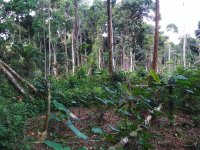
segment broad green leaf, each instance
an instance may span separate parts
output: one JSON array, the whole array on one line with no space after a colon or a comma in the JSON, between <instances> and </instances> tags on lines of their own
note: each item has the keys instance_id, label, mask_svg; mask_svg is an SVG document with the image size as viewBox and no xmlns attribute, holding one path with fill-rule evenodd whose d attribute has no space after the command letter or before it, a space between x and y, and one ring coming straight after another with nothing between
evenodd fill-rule
<instances>
[{"instance_id":1,"label":"broad green leaf","mask_svg":"<svg viewBox=\"0 0 200 150\"><path fill-rule=\"evenodd\" d=\"M91 131L98 134L103 134L104 133L102 129L100 128L92 128L92 130Z\"/></svg>"},{"instance_id":2,"label":"broad green leaf","mask_svg":"<svg viewBox=\"0 0 200 150\"><path fill-rule=\"evenodd\" d=\"M186 80L188 79L184 76L182 75L181 75L174 76L174 79L177 80Z\"/></svg>"},{"instance_id":3,"label":"broad green leaf","mask_svg":"<svg viewBox=\"0 0 200 150\"><path fill-rule=\"evenodd\" d=\"M190 86L192 84L187 80L177 80L177 82L175 82L179 85L184 86Z\"/></svg>"},{"instance_id":4,"label":"broad green leaf","mask_svg":"<svg viewBox=\"0 0 200 150\"><path fill-rule=\"evenodd\" d=\"M62 120L54 113L50 115L50 120L55 120L59 122L60 121Z\"/></svg>"},{"instance_id":5,"label":"broad green leaf","mask_svg":"<svg viewBox=\"0 0 200 150\"><path fill-rule=\"evenodd\" d=\"M119 132L119 130L110 125L108 125L111 130L117 132Z\"/></svg>"},{"instance_id":6,"label":"broad green leaf","mask_svg":"<svg viewBox=\"0 0 200 150\"><path fill-rule=\"evenodd\" d=\"M75 133L77 137L84 140L88 140L89 138L84 134L79 131L73 124L71 120L68 120L66 123L69 128Z\"/></svg>"},{"instance_id":7,"label":"broad green leaf","mask_svg":"<svg viewBox=\"0 0 200 150\"><path fill-rule=\"evenodd\" d=\"M44 143L55 150L71 150L70 147L63 147L62 144L57 143L47 140L45 140Z\"/></svg>"},{"instance_id":8,"label":"broad green leaf","mask_svg":"<svg viewBox=\"0 0 200 150\"><path fill-rule=\"evenodd\" d=\"M82 147L77 148L77 150L88 150L88 148L84 146Z\"/></svg>"},{"instance_id":9,"label":"broad green leaf","mask_svg":"<svg viewBox=\"0 0 200 150\"><path fill-rule=\"evenodd\" d=\"M53 101L52 102L56 108L62 111L63 111L69 116L73 119L77 121L81 121L80 120L79 118L75 118L71 112L62 104L55 100Z\"/></svg>"},{"instance_id":10,"label":"broad green leaf","mask_svg":"<svg viewBox=\"0 0 200 150\"><path fill-rule=\"evenodd\" d=\"M156 83L160 84L160 80L159 77L153 69L150 69L150 74L156 82Z\"/></svg>"},{"instance_id":11,"label":"broad green leaf","mask_svg":"<svg viewBox=\"0 0 200 150\"><path fill-rule=\"evenodd\" d=\"M119 112L127 116L132 116L129 112L121 108L121 109L118 110Z\"/></svg>"},{"instance_id":12,"label":"broad green leaf","mask_svg":"<svg viewBox=\"0 0 200 150\"><path fill-rule=\"evenodd\" d=\"M188 89L189 90L185 90L186 92L190 94L194 94L194 92L193 91Z\"/></svg>"},{"instance_id":13,"label":"broad green leaf","mask_svg":"<svg viewBox=\"0 0 200 150\"><path fill-rule=\"evenodd\" d=\"M65 112L68 114L70 114L70 111L62 104L55 100L52 101L52 102L56 108Z\"/></svg>"},{"instance_id":14,"label":"broad green leaf","mask_svg":"<svg viewBox=\"0 0 200 150\"><path fill-rule=\"evenodd\" d=\"M102 93L103 91L101 87L95 87L94 90L96 93Z\"/></svg>"},{"instance_id":15,"label":"broad green leaf","mask_svg":"<svg viewBox=\"0 0 200 150\"><path fill-rule=\"evenodd\" d=\"M116 92L107 87L105 87L105 90L110 93L113 94L117 93Z\"/></svg>"},{"instance_id":16,"label":"broad green leaf","mask_svg":"<svg viewBox=\"0 0 200 150\"><path fill-rule=\"evenodd\" d=\"M111 104L109 105L114 105L114 101L112 100L105 99L97 98L99 101L106 105Z\"/></svg>"}]
</instances>

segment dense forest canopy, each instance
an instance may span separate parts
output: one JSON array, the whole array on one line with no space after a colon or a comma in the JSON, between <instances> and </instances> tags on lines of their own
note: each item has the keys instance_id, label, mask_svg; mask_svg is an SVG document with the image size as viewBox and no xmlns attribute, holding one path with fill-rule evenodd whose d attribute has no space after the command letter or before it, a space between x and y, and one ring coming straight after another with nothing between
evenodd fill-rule
<instances>
[{"instance_id":1,"label":"dense forest canopy","mask_svg":"<svg viewBox=\"0 0 200 150\"><path fill-rule=\"evenodd\" d=\"M0 115L0 149L47 149L47 145L55 150L74 149L131 149L144 149L165 148L162 144L156 143L158 136L167 136L156 133L164 128L169 132L172 126L174 130L178 128L185 129L181 125L185 123L187 127L200 133L199 127L200 123L200 80L199 76L200 52L200 21L195 31L195 38L185 32L180 38L180 42L176 44L160 29L160 22L162 15L160 11L160 0L123 0L119 2L115 0L94 0L93 2L77 0L0 0ZM175 133L178 138L180 133L184 140L178 145L169 140L168 144L175 149L179 149L189 145L194 149L200 148L200 138L198 134L194 134L195 138L191 139L185 137L188 132ZM180 33L178 26L172 22L165 27L168 33ZM186 122L180 121L181 115L187 118Z\"/></svg>"},{"instance_id":2,"label":"dense forest canopy","mask_svg":"<svg viewBox=\"0 0 200 150\"><path fill-rule=\"evenodd\" d=\"M107 5L105 1L96 1L90 6L80 1L75 4L71 1L59 0L50 2L39 0L33 0L25 2L23 1L3 1L1 5L1 24L0 28L1 34L1 58L8 63L13 63L14 67L21 70L25 76L32 75L37 72L49 74L60 75L73 72L80 66L91 62L100 68L105 67L108 61L108 50L109 46L108 41ZM148 71L153 57L153 47L154 27L143 20L146 19L154 20L154 16L148 14L151 11L155 11L155 4L150 0L144 0L137 1L125 0L117 4L112 0L112 30L113 36L112 40L113 50L113 66L116 71L122 70L131 71L144 66ZM186 66L192 66L198 59L198 36L192 39L188 36L186 44ZM159 51L159 70L163 71L162 67L167 66L168 48L173 45L160 30ZM176 46L171 56L175 60L172 69L183 64L182 47ZM166 27L169 32L178 32L178 27L172 23ZM184 40L181 41L180 45L183 45ZM198 34L198 29L195 33Z\"/></svg>"}]
</instances>

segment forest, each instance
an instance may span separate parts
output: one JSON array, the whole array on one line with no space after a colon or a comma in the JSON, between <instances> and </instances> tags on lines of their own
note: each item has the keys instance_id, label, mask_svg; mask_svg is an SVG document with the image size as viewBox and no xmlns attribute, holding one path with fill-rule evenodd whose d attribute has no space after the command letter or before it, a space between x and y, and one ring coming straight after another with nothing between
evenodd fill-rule
<instances>
[{"instance_id":1,"label":"forest","mask_svg":"<svg viewBox=\"0 0 200 150\"><path fill-rule=\"evenodd\" d=\"M185 33L180 36L178 44L172 41L161 29L162 14L160 10L160 0L107 0L0 0L0 134L0 150L124 150L149 150L153 149L162 150L200 150L200 21L196 24L195 37ZM168 32L174 35L180 33L179 28L175 23L171 22L165 27Z\"/></svg>"}]
</instances>

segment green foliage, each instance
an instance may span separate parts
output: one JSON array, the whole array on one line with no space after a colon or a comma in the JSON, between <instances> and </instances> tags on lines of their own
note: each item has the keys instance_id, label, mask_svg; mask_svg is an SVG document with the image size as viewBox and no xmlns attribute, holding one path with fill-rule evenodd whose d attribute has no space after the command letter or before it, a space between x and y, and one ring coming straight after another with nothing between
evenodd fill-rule
<instances>
[{"instance_id":1,"label":"green foliage","mask_svg":"<svg viewBox=\"0 0 200 150\"><path fill-rule=\"evenodd\" d=\"M158 75L151 68L149 74L146 70L150 68L150 54L153 48L154 27L144 22L143 17L150 18L149 11L154 9L154 2L151 0L123 0L120 6L113 1L112 15L113 21L115 67L116 71L111 77L106 69L100 70L98 66L98 56L101 56L101 68L107 67L108 58L107 43L108 38L102 38L102 34L107 32L106 24L107 20L105 3L101 0L95 0L92 6L85 5L79 0L78 3L78 16L79 20L75 30L74 19L75 12L73 0L52 0L50 5L51 9L50 18L48 15L49 1L45 0L38 1L34 0L25 1L21 0L14 0L7 2L1 1L0 19L4 21L0 25L0 58L4 60L22 76L32 81L40 93L40 97L33 95L33 100L26 99L18 95L5 80L6 79L0 74L0 149L28 149L28 144L24 132L27 118L33 118L39 114L43 114L47 106L47 101L45 101L47 93L45 82L43 78L44 70L44 63L49 64L43 60L45 55L49 60L48 40L52 49L56 51L57 64L50 63L58 68L58 77L49 76L51 84L52 102L53 105L52 110L58 112L50 117L59 121L65 119L65 125L69 127L77 137L84 140L90 139L75 127L70 110L71 107L82 107L95 108L95 115L99 117L100 126L104 118L104 115L107 110L111 109L119 115L121 119L117 127L109 126L114 134L108 134L101 128L92 127L92 132L100 134L109 142L114 144L126 135L131 139L130 132L137 132L137 138L131 141L140 145L144 149L152 148L148 141L153 137L148 131L141 130L137 131L138 127L143 127L145 114L152 112L155 115L166 115L173 121L175 111L182 110L193 115L193 120L196 126L199 126L200 104L200 70L198 67L191 69L177 68L176 72L170 72L171 76L165 74L169 65L176 67L182 60L180 53L182 46L183 38L178 46L170 43L173 53L171 54L172 60L167 62L166 44L167 38L162 32L159 37L159 57L162 62L159 66L162 74ZM187 51L187 60L191 65L198 60L199 42L196 38L187 37L187 44L190 51ZM76 57L76 71L74 76L70 75L72 66L71 42L74 35L70 34L78 29L78 42L75 43ZM130 53L134 54L135 72L121 71L122 65L122 48L124 51L123 56L126 61L125 64L129 63ZM45 140L45 144L55 149L69 149L60 144ZM153 111L159 104L163 104L164 109L164 113ZM167 26L167 30L179 31L173 23ZM48 33L47 22L51 19L51 34ZM197 31L195 36L200 37L200 23ZM65 66L69 69L67 74L63 74ZM81 61L78 68L78 57ZM23 99L23 102L19 103L18 99ZM31 12L35 12L35 15L30 15ZM138 66L145 66L146 63L146 69ZM68 61L68 66L66 66L66 58ZM80 121L78 118L73 120ZM83 147L81 149L88 149Z\"/></svg>"},{"instance_id":2,"label":"green foliage","mask_svg":"<svg viewBox=\"0 0 200 150\"><path fill-rule=\"evenodd\" d=\"M29 149L28 146L26 139L23 134L25 129L25 125L28 114L28 109L25 103L17 103L7 99L0 97L0 141L0 149L6 149L10 150L15 149Z\"/></svg>"},{"instance_id":3,"label":"green foliage","mask_svg":"<svg viewBox=\"0 0 200 150\"><path fill-rule=\"evenodd\" d=\"M118 126L120 127L118 127L120 131L119 134L120 136L124 137L125 136L129 136L129 133L133 132L131 131L136 131L137 127L138 128L137 124L127 119L124 119L123 122L122 120Z\"/></svg>"},{"instance_id":4,"label":"green foliage","mask_svg":"<svg viewBox=\"0 0 200 150\"><path fill-rule=\"evenodd\" d=\"M46 109L46 102L43 100L39 99L35 99L31 101L28 99L23 98L23 97L18 95L18 93L13 92L13 90L9 84L4 80L0 85L0 113L1 117L0 118L0 149L22 149L26 150L30 149L29 144L24 134L26 130L26 123L28 118L32 118L37 116L39 114L43 114ZM19 102L21 98L23 102Z\"/></svg>"},{"instance_id":5,"label":"green foliage","mask_svg":"<svg viewBox=\"0 0 200 150\"><path fill-rule=\"evenodd\" d=\"M53 103L53 105L58 109L62 111L64 111L68 116L70 113L70 112L64 105L60 103L55 100L51 102Z\"/></svg>"},{"instance_id":6,"label":"green foliage","mask_svg":"<svg viewBox=\"0 0 200 150\"><path fill-rule=\"evenodd\" d=\"M66 79L62 78L57 79L53 78L50 78L52 85L52 98L53 110L58 111L55 116L50 117L59 121L66 119L65 125L71 129L77 137L84 140L90 139L78 129L76 128L74 124L70 119L70 113L69 108L75 106L82 107L86 106L91 108L93 107L97 108L96 115L100 114L100 118L103 119L104 112L109 108L115 109L122 119L116 128L109 126L114 135L107 133L100 128L95 128L95 125L91 127L92 132L102 135L108 142L115 143L123 137L127 136L131 138L130 133L133 132L137 132L137 137L135 140L137 147L151 148L149 141L153 136L147 131L137 131L138 127L143 126L144 120L143 114L147 113L150 109L154 115L168 115L172 122L173 120L173 115L178 108L186 108L191 114L199 114L200 103L199 102L200 97L199 92L199 85L200 81L199 76L199 70L187 70L180 68L171 77L167 77L162 75L158 76L155 72L151 71L149 72L155 82L146 88L140 87L134 87L134 83L146 83L146 76L147 74L139 76L144 70L133 73L120 72L114 77L110 77L108 73L104 70L95 72L95 74L91 76L86 75L84 71L74 76L70 76ZM6 117L3 118L11 118L12 125L8 128L4 124L0 126L2 130L0 136L7 136L11 134L13 139L14 137L12 134L24 137L23 136L23 130L27 117L32 117L43 112L46 108L46 102L42 100L25 101L26 103L11 103L11 100L6 102L4 97L0 104L2 108L0 112ZM43 80L38 79L33 82L41 92L46 95L45 87L43 81ZM161 102L166 110L166 111L161 114L158 112L153 112L153 109L158 106ZM6 88L1 90L5 97L9 98L9 94L13 91L9 91L9 86L5 84L1 87ZM194 117L193 120L195 125L199 126L198 117ZM5 140L1 142L4 146L13 140L5 141ZM13 115L11 110L18 113ZM10 110L4 109L12 106ZM12 132L4 132L8 130L12 130ZM15 145L15 141L13 144L8 144L11 146ZM15 96L12 101L17 100ZM27 144L21 144L22 147ZM19 113L19 116L14 117ZM80 76L84 73L83 77Z\"/></svg>"},{"instance_id":7,"label":"green foliage","mask_svg":"<svg viewBox=\"0 0 200 150\"><path fill-rule=\"evenodd\" d=\"M13 87L12 89L11 85L9 85L5 79L6 78L3 78L0 74L0 88L1 86L0 95L3 96L5 98L9 98L13 97L17 95L14 91L13 93Z\"/></svg>"},{"instance_id":8,"label":"green foliage","mask_svg":"<svg viewBox=\"0 0 200 150\"><path fill-rule=\"evenodd\" d=\"M150 69L150 74L156 82L158 84L160 84L160 80L158 75L156 74L154 70Z\"/></svg>"},{"instance_id":9,"label":"green foliage","mask_svg":"<svg viewBox=\"0 0 200 150\"><path fill-rule=\"evenodd\" d=\"M194 116L193 119L193 124L194 122L195 127L199 128L200 126L200 115L196 115L198 116Z\"/></svg>"},{"instance_id":10,"label":"green foliage","mask_svg":"<svg viewBox=\"0 0 200 150\"><path fill-rule=\"evenodd\" d=\"M75 133L77 137L84 140L88 140L88 137L82 133L75 127L70 119L71 115L70 111L62 104L58 102L55 100L54 99L53 103L56 108L60 110L65 112L65 114L62 114L62 111L60 116L59 114L58 114L55 119L59 121L63 120L63 119L67 120L66 123L67 126ZM76 122L77 120L79 121L78 117L77 119L76 117ZM61 119L60 117L61 116Z\"/></svg>"},{"instance_id":11,"label":"green foliage","mask_svg":"<svg viewBox=\"0 0 200 150\"><path fill-rule=\"evenodd\" d=\"M142 77L147 77L148 73L145 69L146 68L138 68L136 72L137 77L141 78Z\"/></svg>"},{"instance_id":12,"label":"green foliage","mask_svg":"<svg viewBox=\"0 0 200 150\"><path fill-rule=\"evenodd\" d=\"M110 125L109 126L109 127L112 131L119 132L119 130Z\"/></svg>"},{"instance_id":13,"label":"green foliage","mask_svg":"<svg viewBox=\"0 0 200 150\"><path fill-rule=\"evenodd\" d=\"M114 84L118 82L122 82L126 80L127 73L123 71L119 71L121 72L114 73L112 77L111 78L111 82L114 83Z\"/></svg>"},{"instance_id":14,"label":"green foliage","mask_svg":"<svg viewBox=\"0 0 200 150\"><path fill-rule=\"evenodd\" d=\"M91 131L98 134L104 134L103 130L100 128L92 128Z\"/></svg>"},{"instance_id":15,"label":"green foliage","mask_svg":"<svg viewBox=\"0 0 200 150\"><path fill-rule=\"evenodd\" d=\"M63 145L58 143L53 142L48 140L45 140L44 143L55 150L71 150L71 148L69 147L63 147Z\"/></svg>"},{"instance_id":16,"label":"green foliage","mask_svg":"<svg viewBox=\"0 0 200 150\"><path fill-rule=\"evenodd\" d=\"M82 147L77 148L77 150L88 150L88 148L84 146Z\"/></svg>"},{"instance_id":17,"label":"green foliage","mask_svg":"<svg viewBox=\"0 0 200 150\"><path fill-rule=\"evenodd\" d=\"M69 119L67 122L67 126L75 133L78 138L79 136L79 138L87 141L89 138L78 130Z\"/></svg>"},{"instance_id":18,"label":"green foliage","mask_svg":"<svg viewBox=\"0 0 200 150\"><path fill-rule=\"evenodd\" d=\"M126 120L122 120L119 125L119 131L118 136L121 137L130 137L128 138L132 141L130 142L132 146L131 147L135 149L139 149L140 148L145 149L149 149L153 148L152 143L151 145L150 141L153 137L153 135L152 134L147 132L147 131L140 129L139 130L139 125L140 123L135 122L134 124L132 121L125 119Z\"/></svg>"},{"instance_id":19,"label":"green foliage","mask_svg":"<svg viewBox=\"0 0 200 150\"><path fill-rule=\"evenodd\" d=\"M199 86L200 81L199 74L200 73L199 69L192 70L190 69L187 70L180 68L177 70L177 74L179 74L175 76L175 94L178 99L179 97L179 102L180 106L185 108L191 111L189 112L194 114L199 113L200 103L199 105L200 99L200 93L198 92L200 87Z\"/></svg>"},{"instance_id":20,"label":"green foliage","mask_svg":"<svg viewBox=\"0 0 200 150\"><path fill-rule=\"evenodd\" d=\"M178 33L178 28L175 24L171 23L167 25L167 31L171 31L175 33Z\"/></svg>"}]
</instances>

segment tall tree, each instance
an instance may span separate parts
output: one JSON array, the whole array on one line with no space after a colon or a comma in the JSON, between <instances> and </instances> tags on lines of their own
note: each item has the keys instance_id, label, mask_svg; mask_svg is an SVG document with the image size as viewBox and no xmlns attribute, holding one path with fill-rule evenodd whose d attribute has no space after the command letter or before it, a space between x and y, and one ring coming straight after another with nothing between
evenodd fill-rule
<instances>
[{"instance_id":1,"label":"tall tree","mask_svg":"<svg viewBox=\"0 0 200 150\"><path fill-rule=\"evenodd\" d=\"M151 19L148 13L152 8L154 3L150 0L141 0L139 1L122 1L120 7L115 7L113 15L114 20L115 34L114 42L115 48L115 54L116 64L117 64L122 67L120 68L123 69L128 70L128 67L130 71L135 69L135 67L138 63L142 64L140 60L144 60L146 48L145 47L145 37L147 34L148 29L146 29L146 26L143 19L144 17L150 19Z\"/></svg>"},{"instance_id":2,"label":"tall tree","mask_svg":"<svg viewBox=\"0 0 200 150\"><path fill-rule=\"evenodd\" d=\"M110 0L107 0L107 7L108 23L108 39L109 55L109 73L112 75L114 73L113 66L113 34L112 19L112 5Z\"/></svg>"},{"instance_id":3,"label":"tall tree","mask_svg":"<svg viewBox=\"0 0 200 150\"><path fill-rule=\"evenodd\" d=\"M48 15L48 27L49 41L49 46L48 44L49 48L49 54L48 69L48 73L50 76L51 72L51 56L52 58L51 53L51 0L49 0Z\"/></svg>"},{"instance_id":4,"label":"tall tree","mask_svg":"<svg viewBox=\"0 0 200 150\"><path fill-rule=\"evenodd\" d=\"M175 24L171 23L169 24L168 24L166 29L167 29L168 32L177 33L178 33L178 28ZM171 71L171 44L173 43L169 42L168 45L168 56L169 70L169 74Z\"/></svg>"},{"instance_id":5,"label":"tall tree","mask_svg":"<svg viewBox=\"0 0 200 150\"><path fill-rule=\"evenodd\" d=\"M74 17L73 24L72 39L72 71L74 75L75 71L75 58L76 60L75 54L77 50L77 43L79 31L79 24L78 9L78 0L74 0Z\"/></svg>"},{"instance_id":6,"label":"tall tree","mask_svg":"<svg viewBox=\"0 0 200 150\"><path fill-rule=\"evenodd\" d=\"M152 67L155 72L159 71L158 70L158 54L159 38L159 28L160 12L160 4L159 0L156 0L156 1L155 5L156 3L155 16L155 29L154 44L153 59Z\"/></svg>"},{"instance_id":7,"label":"tall tree","mask_svg":"<svg viewBox=\"0 0 200 150\"><path fill-rule=\"evenodd\" d=\"M200 38L200 20L198 23L198 28L199 29L195 30L195 35L199 40ZM199 62L200 60L200 47L199 49Z\"/></svg>"}]
</instances>

